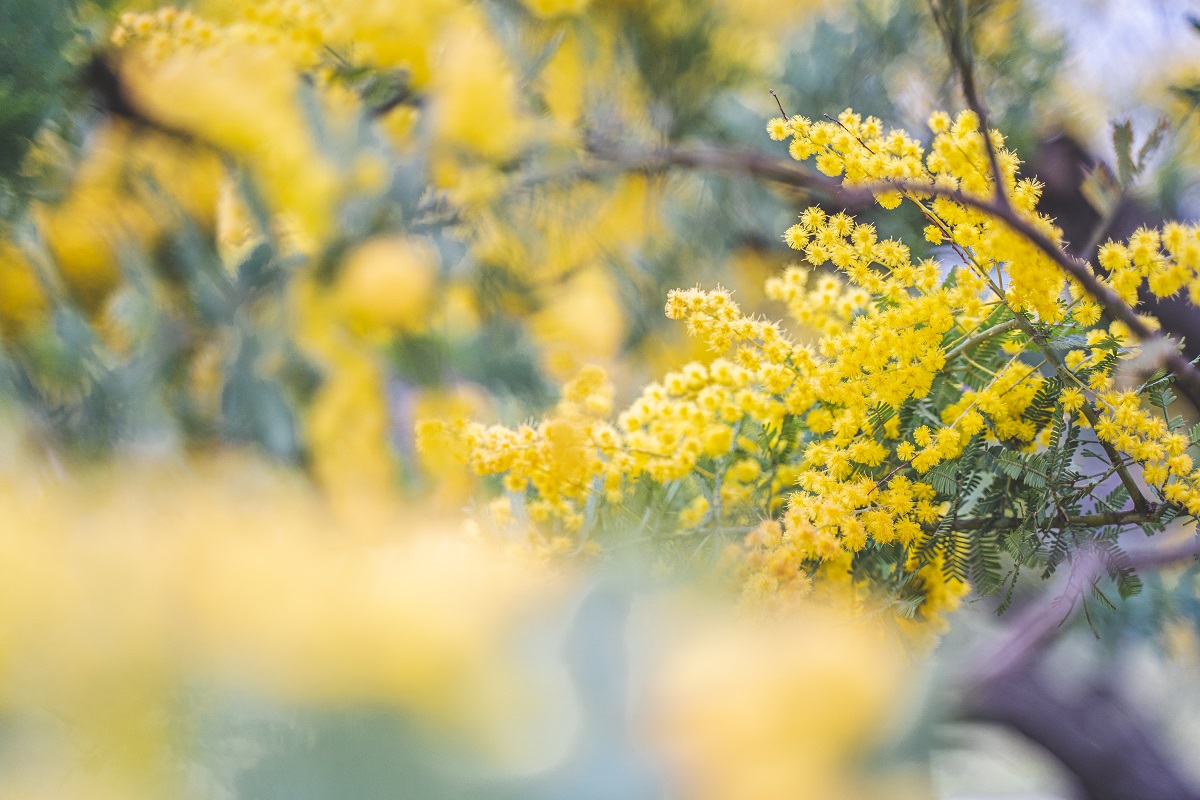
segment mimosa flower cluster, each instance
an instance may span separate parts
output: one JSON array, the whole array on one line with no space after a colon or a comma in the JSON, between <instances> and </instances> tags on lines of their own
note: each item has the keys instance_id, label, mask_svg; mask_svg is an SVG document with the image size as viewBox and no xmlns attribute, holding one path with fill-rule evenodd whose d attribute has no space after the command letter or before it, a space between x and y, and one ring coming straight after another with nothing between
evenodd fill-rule
<instances>
[{"instance_id":1,"label":"mimosa flower cluster","mask_svg":"<svg viewBox=\"0 0 1200 800\"><path fill-rule=\"evenodd\" d=\"M925 235L937 256L917 259L906 243L880 238L872 225L810 207L783 237L804 259L767 282L767 294L785 303L795 328L821 334L805 344L782 323L746 316L725 289L672 291L665 312L709 345L713 359L694 362L652 384L609 426L596 417L559 412L538 426L509 430L468 424L462 432L472 466L482 474L504 474L510 499L538 509L537 522L584 538L635 515L644 498L676 509L676 524L660 529L659 547L678 553L680 540L721 543L738 567L746 597L772 606L815 593L894 603L901 625L909 626L914 604L931 631L1000 557L996 529L1051 540L1087 512L1144 513L1130 522L1150 525L1168 515L1200 513L1200 476L1186 450L1196 444L1164 410L1169 376L1142 374L1138 390L1126 388L1139 348L1120 324L1102 325L1099 307L1041 251L996 217L935 192L938 188L984 198L996 191L986 145L975 114L933 115L928 149L903 130L885 131L880 121L847 111L836 120L775 119L767 127L772 139L790 138L790 153L851 186L870 187L886 210L912 201L929 222ZM1161 232L1139 231L1127 245L1110 243L1102 251L1101 264L1131 305L1143 279L1160 296L1196 286L1197 230L1172 224ZM1061 245L1061 232L1036 208L1041 187L1033 177L1017 177L1019 161L992 131L1002 190L1016 212ZM1096 474L1080 474L1074 455L1085 437L1098 439L1110 462ZM560 467L554 458L525 458L570 428L575 458ZM1105 477L1141 472L1153 496L1144 497L1133 479L1105 498L1095 494ZM1087 541L1111 542L1120 525L1098 517L1085 525ZM1055 555L1031 544L1034 562L1053 568Z\"/></svg>"}]
</instances>

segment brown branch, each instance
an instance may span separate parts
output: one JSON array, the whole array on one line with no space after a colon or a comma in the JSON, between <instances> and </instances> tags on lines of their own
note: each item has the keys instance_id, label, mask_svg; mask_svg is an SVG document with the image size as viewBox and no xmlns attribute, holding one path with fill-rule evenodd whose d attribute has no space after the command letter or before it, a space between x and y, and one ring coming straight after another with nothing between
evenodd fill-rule
<instances>
[{"instance_id":1,"label":"brown branch","mask_svg":"<svg viewBox=\"0 0 1200 800\"><path fill-rule=\"evenodd\" d=\"M1129 565L1137 570L1151 569L1177 565L1190 559L1200 557L1200 536L1190 535L1172 544L1164 546L1134 548L1125 550L1125 556Z\"/></svg>"},{"instance_id":2,"label":"brown branch","mask_svg":"<svg viewBox=\"0 0 1200 800\"><path fill-rule=\"evenodd\" d=\"M1157 520L1165 510L1166 506L1148 507L1145 511L1137 510L1069 516L1060 515L1041 527L1045 529L1090 528L1110 526L1122 526L1149 523ZM983 530L1014 530L1020 527L1027 519L1022 517L992 517L958 519L954 529L961 532ZM936 530L937 524L922 525L924 530L931 531Z\"/></svg>"},{"instance_id":3,"label":"brown branch","mask_svg":"<svg viewBox=\"0 0 1200 800\"><path fill-rule=\"evenodd\" d=\"M977 117L993 180L994 199L997 205L1008 207L1009 201L1005 191L1003 177L996 148L990 136L991 131L986 110L977 88L969 26L965 10L958 0L945 0L946 9L941 9L934 0L929 2L931 13L944 39L951 62L960 77L961 89L967 106Z\"/></svg>"},{"instance_id":4,"label":"brown branch","mask_svg":"<svg viewBox=\"0 0 1200 800\"><path fill-rule=\"evenodd\" d=\"M994 198L982 198L953 188L916 181L891 180L845 188L840 181L780 160L761 152L717 147L702 147L631 150L594 143L591 150L596 157L612 162L622 169L654 171L674 167L753 176L800 188L826 193L848 204L872 203L876 194L890 191L944 198L992 216L1005 224L1040 250L1104 308L1110 317L1123 323L1143 343L1161 348L1163 365L1175 376L1177 389L1195 408L1200 409L1200 371L1180 352L1178 343L1149 326L1119 295L1096 276L1087 263L1068 254L1038 226L1011 206L998 203Z\"/></svg>"},{"instance_id":5,"label":"brown branch","mask_svg":"<svg viewBox=\"0 0 1200 800\"><path fill-rule=\"evenodd\" d=\"M1085 600L1087 592L1106 573L1110 555L1092 551L1079 557L1063 581L1061 591L1049 593L1020 613L1003 633L971 656L960 682L964 694L959 713L966 719L1005 725L1044 747L1076 775L1086 796L1095 800L1139 800L1146 797L1194 800L1200 795L1176 769L1151 721L1142 718L1122 697L1111 679L1088 680L1071 697L1054 690L1040 675L1040 665L1048 645ZM1193 536L1167 547L1143 548L1127 552L1123 563L1138 569L1159 568L1200 556L1200 538Z\"/></svg>"},{"instance_id":6,"label":"brown branch","mask_svg":"<svg viewBox=\"0 0 1200 800\"><path fill-rule=\"evenodd\" d=\"M133 92L121 76L119 70L102 54L96 52L81 73L81 80L84 86L93 93L100 110L126 121L136 128L160 134L185 144L210 149L222 154L221 149L193 132L156 119L141 108Z\"/></svg>"},{"instance_id":7,"label":"brown branch","mask_svg":"<svg viewBox=\"0 0 1200 800\"><path fill-rule=\"evenodd\" d=\"M1017 669L1019 665L1032 659L1062 628L1071 617L1089 588L1106 574L1112 555L1094 551L1079 554L1058 590L1045 592L1040 599L1019 613L1003 634L991 643L982 647L969 662L968 681L972 686L981 686ZM1121 563L1136 570L1154 569L1178 564L1200 556L1200 536L1192 535L1181 541L1167 546L1143 547L1125 551ZM1116 515L1094 515L1099 517L1131 515L1129 511Z\"/></svg>"},{"instance_id":8,"label":"brown branch","mask_svg":"<svg viewBox=\"0 0 1200 800\"><path fill-rule=\"evenodd\" d=\"M970 721L1003 725L1042 747L1076 777L1083 795L1091 800L1196 800L1200 795L1178 767L1162 739L1161 726L1138 711L1125 698L1114 678L1105 676L1081 681L1069 693L1056 688L1042 676L1039 663L1031 663L985 686L978 687L965 698L959 710L960 716Z\"/></svg>"}]
</instances>

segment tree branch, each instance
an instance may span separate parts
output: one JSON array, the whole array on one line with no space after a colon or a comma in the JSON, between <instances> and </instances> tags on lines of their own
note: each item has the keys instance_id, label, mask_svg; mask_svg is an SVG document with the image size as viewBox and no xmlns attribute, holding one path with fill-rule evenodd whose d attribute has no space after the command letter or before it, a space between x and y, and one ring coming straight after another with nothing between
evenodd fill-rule
<instances>
[{"instance_id":1,"label":"tree branch","mask_svg":"<svg viewBox=\"0 0 1200 800\"><path fill-rule=\"evenodd\" d=\"M1175 375L1177 389L1195 408L1200 409L1200 371L1180 352L1178 343L1149 326L1120 296L1097 277L1087 263L1068 254L1032 221L1026 218L1010 205L1000 204L993 198L982 198L956 189L918 181L891 180L851 187L844 187L840 181L780 160L761 152L715 147L649 149L645 148L633 150L593 142L591 150L596 157L613 163L622 169L656 171L674 167L751 176L827 194L849 204L873 202L876 194L890 191L944 198L992 216L1022 236L1047 256L1103 308L1110 317L1123 323L1143 343L1156 346L1165 367Z\"/></svg>"},{"instance_id":2,"label":"tree branch","mask_svg":"<svg viewBox=\"0 0 1200 800\"><path fill-rule=\"evenodd\" d=\"M974 658L968 659L970 665L968 683L978 687L997 680L1033 658L1063 626L1071 617L1088 588L1105 575L1110 556L1095 551L1081 554L1075 561L1059 590L1046 592L1040 599L1022 611L997 640L980 648ZM1200 536L1191 535L1180 541L1167 546L1145 547L1125 551L1124 563L1136 570L1159 568L1180 563L1200 556Z\"/></svg>"},{"instance_id":3,"label":"tree branch","mask_svg":"<svg viewBox=\"0 0 1200 800\"><path fill-rule=\"evenodd\" d=\"M994 199L999 206L1009 207L1009 201L1005 191L1003 178L995 145L990 136L991 131L987 113L977 88L967 12L959 0L945 0L940 4L934 0L930 0L930 11L944 39L952 65L959 75L964 99L968 107L977 117L993 180Z\"/></svg>"},{"instance_id":4,"label":"tree branch","mask_svg":"<svg viewBox=\"0 0 1200 800\"><path fill-rule=\"evenodd\" d=\"M1153 522L1158 519L1167 507L1165 505L1148 507L1145 511L1134 510L1071 516L1059 516L1042 529L1089 528L1132 525ZM1018 517L991 517L987 518L959 518L953 528L957 531L996 530L1015 530L1025 523L1026 518ZM932 532L938 528L936 524L922 525L924 530Z\"/></svg>"},{"instance_id":5,"label":"tree branch","mask_svg":"<svg viewBox=\"0 0 1200 800\"><path fill-rule=\"evenodd\" d=\"M1131 707L1111 678L1088 681L1069 695L1051 688L1032 663L976 689L965 701L960 713L969 720L1004 725L1043 747L1076 776L1085 795L1092 800L1196 800L1198 794L1173 763L1155 724Z\"/></svg>"},{"instance_id":6,"label":"tree branch","mask_svg":"<svg viewBox=\"0 0 1200 800\"><path fill-rule=\"evenodd\" d=\"M1001 635L968 658L961 685L965 692L960 713L967 719L1006 725L1042 746L1078 777L1086 795L1094 800L1139 800L1146 797L1194 800L1199 796L1173 765L1154 730L1154 726L1130 709L1110 680L1089 681L1071 698L1054 691L1038 673L1047 645L1083 603L1087 592L1106 572L1108 560L1103 553L1090 552L1077 559L1058 592L1049 592L1020 613ZM1144 548L1126 552L1127 563L1137 569L1162 567L1200 556L1200 539L1194 535L1172 546Z\"/></svg>"}]
</instances>

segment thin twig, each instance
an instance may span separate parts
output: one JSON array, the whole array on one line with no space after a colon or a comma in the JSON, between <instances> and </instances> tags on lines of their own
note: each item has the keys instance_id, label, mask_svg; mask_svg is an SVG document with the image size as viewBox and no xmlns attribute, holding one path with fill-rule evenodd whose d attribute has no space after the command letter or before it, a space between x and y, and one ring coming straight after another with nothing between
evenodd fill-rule
<instances>
[{"instance_id":1,"label":"thin twig","mask_svg":"<svg viewBox=\"0 0 1200 800\"><path fill-rule=\"evenodd\" d=\"M774 89L768 89L769 92L775 100L783 118L787 121L788 116L782 105L781 101L778 95Z\"/></svg>"},{"instance_id":2,"label":"thin twig","mask_svg":"<svg viewBox=\"0 0 1200 800\"><path fill-rule=\"evenodd\" d=\"M963 7L954 0L950 0L955 12L953 19L939 12L935 0L930 0L931 13L944 38L951 61L960 78L962 92L968 108L976 114L983 140L993 180L994 199L998 205L1005 207L1010 205L1005 191L1003 178L995 145L992 140L988 116L977 87L973 55L971 51L969 26Z\"/></svg>"}]
</instances>

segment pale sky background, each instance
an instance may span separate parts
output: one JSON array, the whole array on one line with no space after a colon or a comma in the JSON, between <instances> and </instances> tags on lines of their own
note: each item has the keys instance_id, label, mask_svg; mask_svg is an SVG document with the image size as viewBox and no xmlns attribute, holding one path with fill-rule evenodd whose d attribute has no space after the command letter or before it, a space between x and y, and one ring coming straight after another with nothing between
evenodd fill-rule
<instances>
[{"instance_id":1,"label":"pale sky background","mask_svg":"<svg viewBox=\"0 0 1200 800\"><path fill-rule=\"evenodd\" d=\"M1064 69L1065 77L1079 89L1079 111L1088 119L1096 118L1101 139L1107 139L1107 124L1104 118L1132 114L1137 118L1145 115L1151 125L1157 116L1154 105L1161 97L1155 93L1173 73L1189 63L1200 69L1200 35L1187 21L1188 14L1200 17L1200 0L1027 0L1046 22L1066 42L1068 53Z\"/></svg>"}]
</instances>

